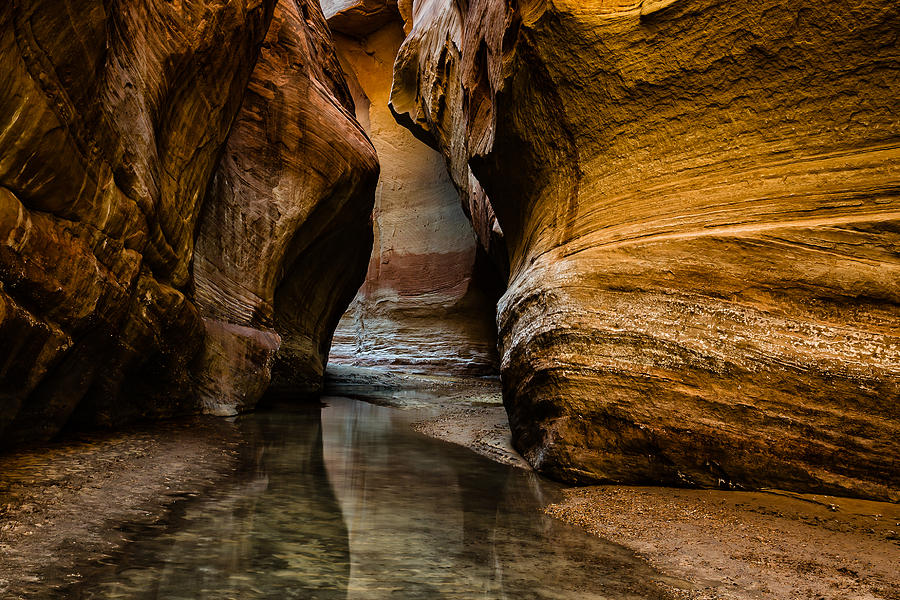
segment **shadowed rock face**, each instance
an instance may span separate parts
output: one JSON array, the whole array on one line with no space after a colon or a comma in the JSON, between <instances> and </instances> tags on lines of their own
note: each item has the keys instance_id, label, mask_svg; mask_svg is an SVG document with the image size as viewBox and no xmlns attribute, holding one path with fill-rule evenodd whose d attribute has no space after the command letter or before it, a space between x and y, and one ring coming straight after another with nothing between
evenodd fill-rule
<instances>
[{"instance_id":1,"label":"shadowed rock face","mask_svg":"<svg viewBox=\"0 0 900 600\"><path fill-rule=\"evenodd\" d=\"M543 473L574 482L662 482L670 484L769 486L900 500L900 253L900 124L896 92L900 6L883 0L852 5L811 0L796 3L689 0L663 2L430 0L416 3L411 31L397 59L392 104L402 123L431 136L448 158L457 183L471 170L505 236L511 268L510 286L500 303L498 318L505 400L516 446ZM492 229L489 210L470 211L481 240Z\"/></svg>"},{"instance_id":2,"label":"shadowed rock face","mask_svg":"<svg viewBox=\"0 0 900 600\"><path fill-rule=\"evenodd\" d=\"M244 379L242 403L251 404L265 386L268 374L234 374L243 361L268 364L279 339L294 352L296 372L306 374L326 355L330 331L364 273L368 223L375 158L352 119L350 103L317 4L284 2L275 21L279 31L269 31L275 0L164 2L133 0L111 4L97 0L13 0L0 6L0 446L52 436L67 423L116 424L128 419L198 410L197 381L205 392L212 372ZM283 305L271 297L307 275L311 252L328 251L328 239L351 221L356 235L351 250L326 254L342 283L324 291L311 284L300 294L285 291ZM271 36L226 156L221 157L267 31ZM254 209L266 213L238 237L226 228L214 231L218 217L255 219ZM247 206L234 208L235 197L220 190L225 180L241 186ZM290 327L278 328L279 307L291 310ZM302 76L287 70L288 55L304 66ZM204 268L191 270L196 240ZM320 169L313 174L293 166L301 160ZM253 122L268 135L253 140ZM246 165L232 166L245 151ZM299 95L305 104L288 107ZM294 149L308 156L288 156Z\"/></svg>"},{"instance_id":3,"label":"shadowed rock face","mask_svg":"<svg viewBox=\"0 0 900 600\"><path fill-rule=\"evenodd\" d=\"M364 125L378 152L381 169L374 212L375 243L364 285L337 328L330 358L331 362L435 374L496 374L498 369L494 307L499 294L497 278L475 241L470 224L461 208L459 192L449 177L443 156L396 122L388 107L394 59L405 36L396 3L378 3L356 3L343 3L328 21L335 33L335 43L354 96L359 121ZM328 2L322 5L329 15Z\"/></svg>"},{"instance_id":4,"label":"shadowed rock face","mask_svg":"<svg viewBox=\"0 0 900 600\"><path fill-rule=\"evenodd\" d=\"M372 246L371 209L378 169L375 151L353 116L354 108L322 13L314 0L279 2L241 108L212 184L199 229L194 267L194 287L197 305L206 322L207 338L203 360L202 396L205 407L212 412L229 414L254 405L266 387L274 367L278 386L302 393L317 393L321 388L324 368L336 322L362 282Z\"/></svg>"}]
</instances>

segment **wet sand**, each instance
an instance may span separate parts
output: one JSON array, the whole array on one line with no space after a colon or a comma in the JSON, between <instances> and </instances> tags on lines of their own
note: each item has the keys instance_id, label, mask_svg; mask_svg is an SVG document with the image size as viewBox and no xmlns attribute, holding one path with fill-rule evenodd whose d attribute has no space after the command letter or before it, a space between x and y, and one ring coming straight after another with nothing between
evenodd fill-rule
<instances>
[{"instance_id":1,"label":"wet sand","mask_svg":"<svg viewBox=\"0 0 900 600\"><path fill-rule=\"evenodd\" d=\"M174 502L202 494L235 468L241 440L227 421L212 417L153 424L144 429L133 429L110 434L79 435L50 445L0 456L0 599L45 598L50 581L63 585L79 582L85 565L111 557L127 541L130 532L152 525L164 517Z\"/></svg>"},{"instance_id":2,"label":"wet sand","mask_svg":"<svg viewBox=\"0 0 900 600\"><path fill-rule=\"evenodd\" d=\"M788 494L780 492L736 492L709 490L600 486L565 490L565 501L547 507L546 513L582 527L594 534L631 548L663 573L691 581L697 588L687 597L698 599L900 599L900 505L822 496Z\"/></svg>"}]
</instances>

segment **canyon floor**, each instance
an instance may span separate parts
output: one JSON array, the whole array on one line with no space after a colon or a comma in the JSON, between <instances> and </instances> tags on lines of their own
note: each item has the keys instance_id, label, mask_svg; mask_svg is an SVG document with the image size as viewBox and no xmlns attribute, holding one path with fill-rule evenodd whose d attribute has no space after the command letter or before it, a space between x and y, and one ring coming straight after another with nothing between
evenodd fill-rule
<instances>
[{"instance_id":1,"label":"canyon floor","mask_svg":"<svg viewBox=\"0 0 900 600\"><path fill-rule=\"evenodd\" d=\"M900 599L900 505L771 491L739 492L641 487L598 486L566 489L562 500L545 508L546 513L632 550L665 575L691 584L670 589L674 597L697 599ZM108 435L80 435L49 445L0 457L0 596L7 598L47 597L34 594L53 580L64 586L79 582L86 564L115 560L116 552L133 531L160 523L173 503L205 493L236 468L244 441L225 419L202 418L158 424ZM354 397L426 415L412 426L422 433L469 448L498 462L528 468L512 448L497 381L391 374L340 366L332 371L327 393Z\"/></svg>"},{"instance_id":2,"label":"canyon floor","mask_svg":"<svg viewBox=\"0 0 900 600\"><path fill-rule=\"evenodd\" d=\"M70 436L54 444L0 456L0 598L46 598L47 590L78 583L86 565L109 559L124 545L132 532L162 522L173 503L202 494L235 468L242 440L226 420L213 417L159 423L114 433Z\"/></svg>"},{"instance_id":3,"label":"canyon floor","mask_svg":"<svg viewBox=\"0 0 900 600\"><path fill-rule=\"evenodd\" d=\"M617 486L566 488L564 501L546 507L546 513L635 551L663 573L691 582L693 590L672 589L673 594L697 600L730 599L900 599L900 505L824 496L794 494L775 490L754 492ZM448 378L383 373L339 366L332 374L333 390L401 408L432 408L434 416L413 425L422 433L469 448L499 462L529 468L512 447L508 425L497 381L483 380L469 382Z\"/></svg>"},{"instance_id":4,"label":"canyon floor","mask_svg":"<svg viewBox=\"0 0 900 600\"><path fill-rule=\"evenodd\" d=\"M731 492L727 491L602 486L565 489L565 501L547 507L546 512L599 536L629 547L666 575L688 579L697 589L686 596L693 599L879 599L890 600L900 598L900 506L824 496L790 495L777 492Z\"/></svg>"}]
</instances>

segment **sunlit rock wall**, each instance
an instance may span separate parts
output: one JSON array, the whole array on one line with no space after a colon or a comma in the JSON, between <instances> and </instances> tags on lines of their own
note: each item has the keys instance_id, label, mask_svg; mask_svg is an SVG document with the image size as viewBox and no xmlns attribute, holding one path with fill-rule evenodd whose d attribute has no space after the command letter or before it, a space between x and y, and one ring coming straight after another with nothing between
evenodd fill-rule
<instances>
[{"instance_id":1,"label":"sunlit rock wall","mask_svg":"<svg viewBox=\"0 0 900 600\"><path fill-rule=\"evenodd\" d=\"M245 325L224 305L246 305L245 296L254 294L271 303L271 286L282 281L296 283L302 269L319 281L325 261L317 258L311 268L310 248L328 257L328 270L341 280L323 292L315 285L301 285L313 298L289 291L284 283L284 304L275 301L275 323L250 322L266 348L279 336L289 351L310 345L310 353L291 363L302 374L311 360L322 362L330 333L297 333L299 319L321 331L334 324L365 272L367 216L372 204L358 184L361 223L353 223L356 253L332 252L324 240L330 224L340 228L329 233L338 235L349 217L335 218L335 206L351 194L349 181L374 180L372 150L352 123L351 105L331 52L318 3L295 2L283 5L292 11L307 11L304 19L277 19L281 27L261 62L248 102L266 110L267 139L248 149L254 115L246 105L227 156L221 158L273 14L274 0L159 2L149 0L11 0L0 5L0 446L50 437L68 423L113 425L129 419L198 411L197 384L212 368L231 377L240 355ZM253 185L281 174L261 172L279 164L267 142L290 144L298 129L311 138L301 149L311 154L302 159L320 168L340 154L339 175L327 184L304 183L304 209L292 208L285 192ZM240 184L257 192L246 213L224 205L235 198L212 189L209 200L223 205L204 208L204 199L215 172L217 182L233 173L228 161L246 151L247 168ZM317 91L301 97L307 104L289 109L313 116L306 121L278 112L280 100L268 89L295 93L298 76L277 61L290 54L307 66L305 86ZM200 255L225 257L216 267L215 283L204 289L225 292L199 303L205 323L192 297L192 279L200 286L210 270L191 273L198 226ZM268 223L254 223L240 240L231 231L208 232L217 215L228 214L229 226L263 202ZM258 262L240 262L250 253L235 245L254 244L282 270L255 289ZM312 224L303 235L293 235L300 219L275 213L304 213ZM220 360L208 360L216 345L228 347ZM291 307L279 332L279 306ZM275 183L301 187L292 174ZM265 382L246 384L257 395ZM330 208L309 211L319 199ZM349 172L362 164L367 171L355 175ZM333 173L315 173L319 179L332 179ZM232 280L241 282L230 288L219 283ZM303 39L295 47L282 40ZM331 144L345 132L351 137Z\"/></svg>"},{"instance_id":2,"label":"sunlit rock wall","mask_svg":"<svg viewBox=\"0 0 900 600\"><path fill-rule=\"evenodd\" d=\"M375 243L365 283L337 329L330 359L337 363L439 374L493 374L498 368L494 319L496 299L502 286L482 252L478 250L471 227L460 204L460 194L449 177L443 156L396 122L388 108L393 62L404 37L403 24L395 4L385 3L351 3L323 4L336 38L336 45L356 101L357 114L377 149L381 170L374 213Z\"/></svg>"},{"instance_id":3,"label":"sunlit rock wall","mask_svg":"<svg viewBox=\"0 0 900 600\"><path fill-rule=\"evenodd\" d=\"M900 6L883 0L862 3L689 0L658 2L569 1L425 0L414 4L411 31L397 59L392 104L402 123L432 138L447 156L457 182L469 168L484 191L507 243L511 274L498 317L505 400L517 448L540 471L568 481L767 486L900 499L900 194L900 105L895 94L900 57ZM480 235L492 228L475 212L473 222Z\"/></svg>"}]
</instances>

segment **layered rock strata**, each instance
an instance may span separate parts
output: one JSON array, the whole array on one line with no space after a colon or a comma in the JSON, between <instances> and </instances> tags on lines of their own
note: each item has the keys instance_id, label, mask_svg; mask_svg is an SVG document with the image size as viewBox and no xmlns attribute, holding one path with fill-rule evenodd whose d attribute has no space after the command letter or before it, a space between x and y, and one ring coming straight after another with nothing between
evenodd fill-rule
<instances>
[{"instance_id":1,"label":"layered rock strata","mask_svg":"<svg viewBox=\"0 0 900 600\"><path fill-rule=\"evenodd\" d=\"M900 496L900 200L900 112L896 94L900 6L881 0L850 6L814 0L793 3L704 0L652 2L576 1L425 0L415 4L411 32L398 56L391 102L401 121L434 141L447 157L458 185L472 178L471 202L488 202L490 210L470 211L482 240L495 215L508 247L511 275L498 315L505 401L517 447L537 470L571 482L659 482L678 485L770 486L898 500Z\"/></svg>"},{"instance_id":2,"label":"layered rock strata","mask_svg":"<svg viewBox=\"0 0 900 600\"><path fill-rule=\"evenodd\" d=\"M133 0L112 4L95 0L13 0L0 6L0 446L49 437L71 422L112 425L128 419L197 411L196 382L210 367L228 372L235 364L212 364L201 313L224 324L219 329L248 325L266 345L275 339L266 322L228 320L212 305L225 300L193 302L191 268L201 211L205 213L199 247L201 256L215 253L208 240L216 216L229 210L214 189L204 209L204 198L214 173L220 181L246 141L252 115L244 111L230 154L219 162L274 12L274 0L174 3ZM278 50L284 33L266 50L323 62L306 70L307 85L320 96L303 96L303 114L331 111L295 125L306 136L324 139L304 145L309 157L289 156L284 147L268 147L267 158L282 152L284 162L311 162L321 167L342 153L340 185L358 188L338 194L311 184L305 209L316 222L304 243L292 235L305 217L278 219L275 210L288 212L280 196L269 189L269 217L280 229L260 223L254 243L278 247L267 254L280 266L275 283L321 274L302 271L310 248L323 249L327 227L344 225L349 217L332 221L334 198L355 195L364 216L371 205L364 182L372 178L373 157L352 124L349 100L333 59L322 54L328 39L317 3L286 2L276 22L304 40L302 47ZM319 305L341 300L342 284L353 290L355 272L361 281L365 259L345 265L349 252L331 256L343 282L309 299L287 294L288 302L309 300L290 313L293 320L327 324L319 315L341 309ZM276 57L262 59L254 88L268 96L264 76L296 77ZM264 122L272 129L287 129L292 115L276 114L279 99L268 100ZM305 373L307 361L321 362L326 335L319 335L315 351L298 358ZM265 178L258 164L249 155L243 179ZM230 266L221 278L238 278L236 270L258 268L250 262ZM218 246L218 254L240 260L247 250ZM338 130L357 136L343 145L329 146ZM354 248L366 256L365 232L355 236ZM216 330L210 339L223 346L225 335ZM306 13L304 19L284 17L286 11ZM286 251L274 236L290 238ZM288 133L266 139L288 142ZM307 209L318 202L326 208L318 212ZM301 186L285 176L283 185ZM365 172L348 173L363 164Z\"/></svg>"},{"instance_id":3,"label":"layered rock strata","mask_svg":"<svg viewBox=\"0 0 900 600\"><path fill-rule=\"evenodd\" d=\"M199 227L194 265L194 295L206 327L201 386L204 405L209 412L229 414L253 406L268 385L273 368L278 387L303 395L320 392L332 335L340 317L362 282L372 245L371 211L378 166L374 149L353 115L354 106L337 59L326 22L314 0L282 2L278 4L238 116L214 176Z\"/></svg>"},{"instance_id":4,"label":"layered rock strata","mask_svg":"<svg viewBox=\"0 0 900 600\"><path fill-rule=\"evenodd\" d=\"M471 227L461 207L459 193L449 177L443 156L396 122L388 107L394 61L405 34L396 3L356 3L322 4L335 35L335 43L356 101L357 114L377 149L381 170L374 211L375 243L364 285L337 328L330 360L337 363L423 373L486 375L498 372L494 305L502 288L474 238Z\"/></svg>"}]
</instances>

